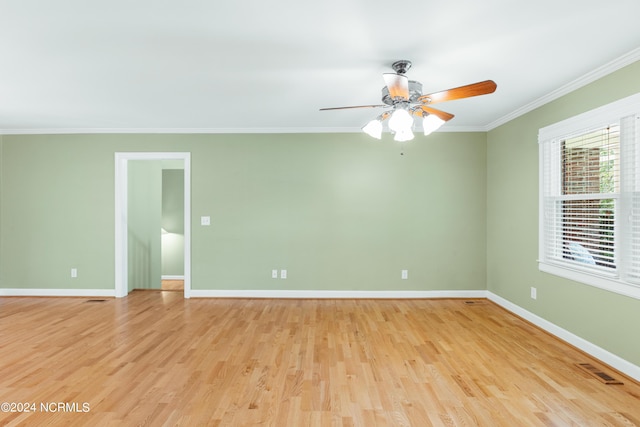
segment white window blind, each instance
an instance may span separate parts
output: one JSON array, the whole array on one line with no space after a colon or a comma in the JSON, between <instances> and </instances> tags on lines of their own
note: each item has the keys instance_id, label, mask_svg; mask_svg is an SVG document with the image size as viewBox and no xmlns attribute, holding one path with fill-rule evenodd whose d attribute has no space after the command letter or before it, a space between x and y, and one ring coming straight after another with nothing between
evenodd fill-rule
<instances>
[{"instance_id":1,"label":"white window blind","mask_svg":"<svg viewBox=\"0 0 640 427\"><path fill-rule=\"evenodd\" d=\"M640 147L640 94L639 94L540 130L540 269L545 271L640 298Z\"/></svg>"},{"instance_id":2,"label":"white window blind","mask_svg":"<svg viewBox=\"0 0 640 427\"><path fill-rule=\"evenodd\" d=\"M559 140L545 148L558 164L548 178L551 185L548 189L553 189L545 194L546 202L545 217L549 218L545 232L547 237L546 254L549 259L588 268L609 271L616 271L616 254L615 239L616 221L615 212L619 194L620 158L619 126L614 123L603 128L573 137Z\"/></svg>"},{"instance_id":3,"label":"white window blind","mask_svg":"<svg viewBox=\"0 0 640 427\"><path fill-rule=\"evenodd\" d=\"M621 163L621 210L623 217L621 223L621 234L624 238L622 248L622 260L628 266L622 273L623 279L632 283L640 284L640 119L639 115L622 118Z\"/></svg>"}]
</instances>

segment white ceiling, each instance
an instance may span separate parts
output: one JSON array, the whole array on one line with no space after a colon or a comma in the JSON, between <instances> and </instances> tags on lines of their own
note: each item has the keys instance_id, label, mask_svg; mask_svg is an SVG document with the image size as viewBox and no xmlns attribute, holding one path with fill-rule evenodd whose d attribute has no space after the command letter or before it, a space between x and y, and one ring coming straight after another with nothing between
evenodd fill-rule
<instances>
[{"instance_id":1,"label":"white ceiling","mask_svg":"<svg viewBox=\"0 0 640 427\"><path fill-rule=\"evenodd\" d=\"M463 0L457 1L407 0L400 2L374 0L246 0L237 2L204 0L0 0L0 133L64 131L182 131L186 132L355 131L378 113L371 109L319 112L318 108L379 103L383 72L391 72L390 63L403 58L414 62L408 76L423 83L425 94L491 78L499 85L495 94L438 104L438 108L457 115L442 130L478 130L491 128L542 99L599 68L640 60L640 0L542 0L525 2L510 0Z\"/></svg>"}]
</instances>

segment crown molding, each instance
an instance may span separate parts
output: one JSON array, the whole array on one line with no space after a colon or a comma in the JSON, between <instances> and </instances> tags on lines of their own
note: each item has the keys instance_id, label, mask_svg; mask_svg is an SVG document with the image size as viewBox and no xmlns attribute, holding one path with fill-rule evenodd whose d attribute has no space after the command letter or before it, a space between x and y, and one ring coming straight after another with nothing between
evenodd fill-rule
<instances>
[{"instance_id":1,"label":"crown molding","mask_svg":"<svg viewBox=\"0 0 640 427\"><path fill-rule=\"evenodd\" d=\"M449 133L458 132L462 133L481 132L486 132L486 126L444 126L435 131L435 133Z\"/></svg>"},{"instance_id":2,"label":"crown molding","mask_svg":"<svg viewBox=\"0 0 640 427\"><path fill-rule=\"evenodd\" d=\"M23 135L78 134L236 134L240 133L247 134L284 134L307 133L350 133L361 132L361 128L324 128L289 127L285 128L62 128L8 129L0 129L0 135Z\"/></svg>"},{"instance_id":3,"label":"crown molding","mask_svg":"<svg viewBox=\"0 0 640 427\"><path fill-rule=\"evenodd\" d=\"M88 134L295 134L324 133L361 133L361 127L275 127L273 128L50 128L0 129L0 135ZM559 98L585 86L622 68L640 60L640 47L639 47L616 59L537 99L490 123L482 126L445 126L435 132L487 132Z\"/></svg>"},{"instance_id":4,"label":"crown molding","mask_svg":"<svg viewBox=\"0 0 640 427\"><path fill-rule=\"evenodd\" d=\"M305 127L293 128L285 128L52 128L20 129L0 129L0 135L53 135L76 134L316 134L329 133L333 134L338 133L362 133L361 127L345 127L309 128ZM435 133L444 132L486 132L486 126L452 126L438 129Z\"/></svg>"},{"instance_id":5,"label":"crown molding","mask_svg":"<svg viewBox=\"0 0 640 427\"><path fill-rule=\"evenodd\" d=\"M539 98L496 120L486 125L485 131L489 131L555 100L587 85L614 72L639 60L640 60L640 48L637 48L624 55L590 72L544 96Z\"/></svg>"}]
</instances>

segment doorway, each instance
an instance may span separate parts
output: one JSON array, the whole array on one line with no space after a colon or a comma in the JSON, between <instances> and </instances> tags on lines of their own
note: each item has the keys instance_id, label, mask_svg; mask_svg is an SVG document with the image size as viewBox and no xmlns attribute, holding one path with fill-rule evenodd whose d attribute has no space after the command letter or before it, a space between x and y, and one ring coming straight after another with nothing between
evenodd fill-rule
<instances>
[{"instance_id":1,"label":"doorway","mask_svg":"<svg viewBox=\"0 0 640 427\"><path fill-rule=\"evenodd\" d=\"M144 189L141 190L131 186L131 177L137 175L145 169L158 169L162 175L162 168L153 167L159 163L173 165L167 169L179 169L176 164L183 168L183 231L181 248L184 271L184 298L190 298L191 284L190 240L191 236L190 217L190 153L178 152L115 152L115 226L116 230L115 249L115 297L125 297L136 283L145 288L150 286L144 283L157 283L159 289L161 281L160 252L162 236L168 232L161 221L161 205L149 215L145 216L144 209L148 209L148 198L154 196ZM158 218L157 222L148 219L152 217ZM143 210L141 214L136 206Z\"/></svg>"}]
</instances>

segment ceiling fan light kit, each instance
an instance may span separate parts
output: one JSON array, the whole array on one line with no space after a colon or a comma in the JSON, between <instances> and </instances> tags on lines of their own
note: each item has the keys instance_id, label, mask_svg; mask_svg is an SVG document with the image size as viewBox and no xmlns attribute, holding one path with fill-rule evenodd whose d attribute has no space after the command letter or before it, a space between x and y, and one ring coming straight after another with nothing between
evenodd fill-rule
<instances>
[{"instance_id":1,"label":"ceiling fan light kit","mask_svg":"<svg viewBox=\"0 0 640 427\"><path fill-rule=\"evenodd\" d=\"M411 67L412 63L407 60L393 62L392 67L395 72L382 74L386 85L382 88L382 105L368 105L344 107L321 108L320 111L361 108L386 108L387 110L362 128L364 132L376 139L381 139L383 130L383 122L388 119L388 127L396 141L408 141L414 138L413 130L417 121L414 117L422 118L422 127L424 135L428 135L436 130L449 120L453 119L455 115L429 107L431 104L493 93L498 86L492 80L488 80L472 84L425 95L422 94L422 86L420 82L408 79L405 74Z\"/></svg>"},{"instance_id":2,"label":"ceiling fan light kit","mask_svg":"<svg viewBox=\"0 0 640 427\"><path fill-rule=\"evenodd\" d=\"M382 122L379 118L375 118L377 119L372 120L365 125L362 129L365 133L372 137L377 139L381 139L383 127Z\"/></svg>"},{"instance_id":3,"label":"ceiling fan light kit","mask_svg":"<svg viewBox=\"0 0 640 427\"><path fill-rule=\"evenodd\" d=\"M431 133L441 127L446 121L433 114L427 114L423 119L423 130L425 137Z\"/></svg>"}]
</instances>

